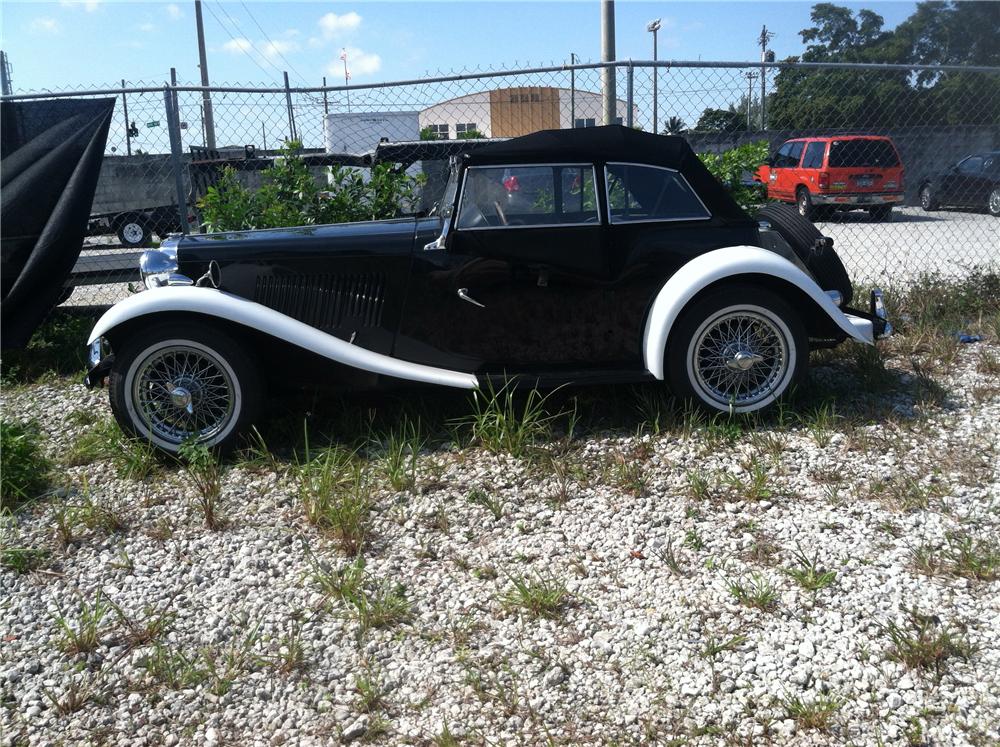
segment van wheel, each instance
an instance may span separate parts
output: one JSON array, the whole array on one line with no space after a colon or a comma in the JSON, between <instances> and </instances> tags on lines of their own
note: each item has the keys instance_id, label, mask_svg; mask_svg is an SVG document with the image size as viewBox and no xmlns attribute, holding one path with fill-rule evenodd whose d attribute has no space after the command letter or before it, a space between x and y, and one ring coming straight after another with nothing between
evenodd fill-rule
<instances>
[{"instance_id":1,"label":"van wheel","mask_svg":"<svg viewBox=\"0 0 1000 747\"><path fill-rule=\"evenodd\" d=\"M815 211L808 188L800 186L796 192L796 201L799 214L808 220L812 221L815 217Z\"/></svg>"},{"instance_id":2,"label":"van wheel","mask_svg":"<svg viewBox=\"0 0 1000 747\"><path fill-rule=\"evenodd\" d=\"M670 335L665 362L669 385L678 397L692 400L710 410L733 413L746 413L764 409L772 405L804 376L808 361L808 342L804 325L796 313L775 294L758 287L742 285L721 288L707 295L685 310Z\"/></svg>"},{"instance_id":3,"label":"van wheel","mask_svg":"<svg viewBox=\"0 0 1000 747\"><path fill-rule=\"evenodd\" d=\"M111 408L122 429L169 453L177 453L182 443L193 440L209 447L225 450L233 446L240 432L254 421L261 399L261 382L255 367L236 341L217 328L185 322L165 322L145 329L124 342L116 352L109 383Z\"/></svg>"},{"instance_id":4,"label":"van wheel","mask_svg":"<svg viewBox=\"0 0 1000 747\"><path fill-rule=\"evenodd\" d=\"M130 248L150 246L152 232L145 216L138 214L131 214L121 219L117 228L117 234L122 246Z\"/></svg>"},{"instance_id":5,"label":"van wheel","mask_svg":"<svg viewBox=\"0 0 1000 747\"><path fill-rule=\"evenodd\" d=\"M920 201L922 209L928 212L937 210L939 206L937 199L935 198L930 184L926 184L921 187L920 194Z\"/></svg>"}]
</instances>

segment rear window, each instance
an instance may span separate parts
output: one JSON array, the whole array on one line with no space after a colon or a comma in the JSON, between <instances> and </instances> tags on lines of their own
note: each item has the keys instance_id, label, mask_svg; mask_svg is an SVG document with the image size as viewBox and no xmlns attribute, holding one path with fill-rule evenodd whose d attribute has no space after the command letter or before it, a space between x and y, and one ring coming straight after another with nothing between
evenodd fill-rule
<instances>
[{"instance_id":1,"label":"rear window","mask_svg":"<svg viewBox=\"0 0 1000 747\"><path fill-rule=\"evenodd\" d=\"M835 141L831 143L828 161L829 168L869 167L888 168L900 166L898 157L890 141L879 139L861 139L856 140Z\"/></svg>"}]
</instances>

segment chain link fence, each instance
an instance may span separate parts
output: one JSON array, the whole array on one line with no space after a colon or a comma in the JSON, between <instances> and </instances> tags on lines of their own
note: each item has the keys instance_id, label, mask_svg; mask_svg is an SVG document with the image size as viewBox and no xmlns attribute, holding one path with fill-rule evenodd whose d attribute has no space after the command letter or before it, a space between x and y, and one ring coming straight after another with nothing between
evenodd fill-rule
<instances>
[{"instance_id":1,"label":"chain link fence","mask_svg":"<svg viewBox=\"0 0 1000 747\"><path fill-rule=\"evenodd\" d=\"M608 119L649 131L684 135L698 153L732 154L743 182L752 183L758 162L766 160L759 195L799 204L834 242L854 277L892 283L925 272L952 274L997 267L1000 256L1000 120L1000 69L806 63L713 63L672 61L575 65L504 71L479 71L380 84L305 88L276 88L236 85L210 87L128 81L87 91L16 92L8 100L114 96L117 101L87 239L74 275L66 283L76 287L67 304L110 304L129 294L125 283L136 275L137 253L173 231L199 231L197 203L225 165L233 166L245 187L260 186L265 170L286 140L298 139L318 181L324 181L330 164L365 165L381 159L440 177L441 164L429 164L428 140L452 144L429 155L439 160L488 138L513 137L541 129L595 126ZM440 178L428 178L421 204L432 204L444 184ZM887 150L874 138L890 138L894 148Z\"/></svg>"}]
</instances>

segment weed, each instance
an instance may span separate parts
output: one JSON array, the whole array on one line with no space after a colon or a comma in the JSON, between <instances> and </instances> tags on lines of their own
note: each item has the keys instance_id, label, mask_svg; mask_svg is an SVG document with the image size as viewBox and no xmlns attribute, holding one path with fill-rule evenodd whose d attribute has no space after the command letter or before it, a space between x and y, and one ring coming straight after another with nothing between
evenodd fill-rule
<instances>
[{"instance_id":1,"label":"weed","mask_svg":"<svg viewBox=\"0 0 1000 747\"><path fill-rule=\"evenodd\" d=\"M221 696L226 694L239 674L256 669L264 659L253 650L260 638L260 622L249 629L246 635L230 643L224 650L204 649L201 656L210 684L209 689L215 696Z\"/></svg>"},{"instance_id":2,"label":"weed","mask_svg":"<svg viewBox=\"0 0 1000 747\"><path fill-rule=\"evenodd\" d=\"M11 546L5 543L0 550L0 567L18 573L27 573L40 567L48 557L49 551L41 548Z\"/></svg>"},{"instance_id":3,"label":"weed","mask_svg":"<svg viewBox=\"0 0 1000 747\"><path fill-rule=\"evenodd\" d=\"M983 348L979 352L976 369L978 373L985 375L1000 376L1000 357L995 355L987 349Z\"/></svg>"},{"instance_id":4,"label":"weed","mask_svg":"<svg viewBox=\"0 0 1000 747\"><path fill-rule=\"evenodd\" d=\"M557 619L569 602L571 596L564 583L554 578L544 578L540 576L533 578L526 576L515 577L507 575L513 587L499 599L506 610L524 609L531 618Z\"/></svg>"},{"instance_id":5,"label":"weed","mask_svg":"<svg viewBox=\"0 0 1000 747\"><path fill-rule=\"evenodd\" d=\"M79 614L75 627L60 613L55 616L56 623L62 634L59 646L66 653L71 655L90 652L96 649L99 644L104 620L112 606L100 590L91 605L82 600L79 606Z\"/></svg>"},{"instance_id":6,"label":"weed","mask_svg":"<svg viewBox=\"0 0 1000 747\"><path fill-rule=\"evenodd\" d=\"M891 478L885 482L873 484L873 490L883 502L892 508L903 511L926 510L931 506L932 499L939 498L945 493L940 484L929 482L923 483L917 478L905 474L900 476Z\"/></svg>"},{"instance_id":7,"label":"weed","mask_svg":"<svg viewBox=\"0 0 1000 747\"><path fill-rule=\"evenodd\" d=\"M913 380L913 393L918 403L925 406L929 405L940 407L946 403L949 395L947 388L932 378L931 373L914 358L910 360L914 371Z\"/></svg>"},{"instance_id":8,"label":"weed","mask_svg":"<svg viewBox=\"0 0 1000 747\"><path fill-rule=\"evenodd\" d=\"M371 577L366 573L363 558L357 558L354 562L334 572L315 563L313 578L323 591L345 603L360 623L360 634L372 628L385 628L408 621L412 616L411 606L402 585Z\"/></svg>"},{"instance_id":9,"label":"weed","mask_svg":"<svg viewBox=\"0 0 1000 747\"><path fill-rule=\"evenodd\" d=\"M181 444L178 453L183 462L185 471L193 483L197 493L195 504L203 516L206 527L213 532L224 527L225 522L219 512L219 506L222 490L222 467L216 455L204 444L190 440Z\"/></svg>"},{"instance_id":10,"label":"weed","mask_svg":"<svg viewBox=\"0 0 1000 747\"><path fill-rule=\"evenodd\" d=\"M883 392L893 387L895 383L893 375L886 368L882 347L877 345L851 344L850 352L863 390L870 392Z\"/></svg>"},{"instance_id":11,"label":"weed","mask_svg":"<svg viewBox=\"0 0 1000 747\"><path fill-rule=\"evenodd\" d=\"M645 493L647 485L647 478L644 473L642 463L635 452L627 455L619 450L612 455L612 462L609 472L609 476L612 482L630 495L639 496Z\"/></svg>"},{"instance_id":12,"label":"weed","mask_svg":"<svg viewBox=\"0 0 1000 747\"><path fill-rule=\"evenodd\" d=\"M798 565L783 569L783 572L794 580L803 588L809 591L815 592L830 585L836 580L837 572L820 567L818 560L818 555L810 558L802 551L801 547L797 547L792 556Z\"/></svg>"},{"instance_id":13,"label":"weed","mask_svg":"<svg viewBox=\"0 0 1000 747\"><path fill-rule=\"evenodd\" d=\"M435 747L459 747L460 742L450 731L447 721L445 721L441 730L431 737L431 744Z\"/></svg>"},{"instance_id":14,"label":"weed","mask_svg":"<svg viewBox=\"0 0 1000 747\"><path fill-rule=\"evenodd\" d=\"M683 569L681 558L678 555L673 545L673 539L669 539L663 548L657 551L658 555L671 572L680 577L687 575Z\"/></svg>"},{"instance_id":15,"label":"weed","mask_svg":"<svg viewBox=\"0 0 1000 747\"><path fill-rule=\"evenodd\" d=\"M691 471L687 473L686 477L688 485L688 492L691 498L701 501L709 499L712 495L712 486L708 479L700 473Z\"/></svg>"},{"instance_id":16,"label":"weed","mask_svg":"<svg viewBox=\"0 0 1000 747\"><path fill-rule=\"evenodd\" d=\"M35 331L23 350L7 350L3 351L2 380L4 387L35 382L47 376L79 373L84 370L86 363L86 340L97 319L94 314L84 314L57 308L51 312L48 317Z\"/></svg>"},{"instance_id":17,"label":"weed","mask_svg":"<svg viewBox=\"0 0 1000 747\"><path fill-rule=\"evenodd\" d=\"M827 401L800 416L800 422L809 432L814 441L819 447L824 448L831 443L836 421L843 417L836 413L834 404Z\"/></svg>"},{"instance_id":18,"label":"weed","mask_svg":"<svg viewBox=\"0 0 1000 747\"><path fill-rule=\"evenodd\" d=\"M685 534L684 546L693 550L698 551L704 548L705 544L699 533L695 529L690 529Z\"/></svg>"},{"instance_id":19,"label":"weed","mask_svg":"<svg viewBox=\"0 0 1000 747\"><path fill-rule=\"evenodd\" d=\"M282 636L279 642L278 651L274 658L275 669L282 674L288 674L305 668L305 651L302 639L302 628L300 620L293 618L288 632Z\"/></svg>"},{"instance_id":20,"label":"weed","mask_svg":"<svg viewBox=\"0 0 1000 747\"><path fill-rule=\"evenodd\" d=\"M392 489L398 491L411 489L415 486L418 457L426 442L426 438L422 436L419 421L414 422L405 417L399 428L390 431L382 446L383 454L383 466Z\"/></svg>"},{"instance_id":21,"label":"weed","mask_svg":"<svg viewBox=\"0 0 1000 747\"><path fill-rule=\"evenodd\" d=\"M67 716L77 712L86 706L89 702L100 700L103 695L103 687L97 682L88 683L80 677L72 677L62 694L57 696L53 691L47 688L42 688L42 693L52 704L54 710L61 716Z\"/></svg>"},{"instance_id":22,"label":"weed","mask_svg":"<svg viewBox=\"0 0 1000 747\"><path fill-rule=\"evenodd\" d=\"M458 422L469 427L473 443L477 443L494 453L524 457L534 450L538 442L551 435L553 421L560 417L561 413L547 414L546 403L551 395L543 395L531 388L523 398L516 396L513 382L508 382L496 390L491 383L485 388L476 390L471 401L472 413Z\"/></svg>"},{"instance_id":23,"label":"weed","mask_svg":"<svg viewBox=\"0 0 1000 747\"><path fill-rule=\"evenodd\" d=\"M89 485L85 476L82 491L82 503L77 506L76 518L83 526L92 531L99 531L105 534L113 534L121 532L127 529L128 525L122 513L122 507L119 501L109 498L102 500L95 500L90 493Z\"/></svg>"},{"instance_id":24,"label":"weed","mask_svg":"<svg viewBox=\"0 0 1000 747\"><path fill-rule=\"evenodd\" d=\"M765 578L758 574L753 574L749 580L733 580L728 583L727 587L731 595L742 605L764 611L769 611L776 607L778 595L774 586Z\"/></svg>"},{"instance_id":25,"label":"weed","mask_svg":"<svg viewBox=\"0 0 1000 747\"><path fill-rule=\"evenodd\" d=\"M749 463L745 465L746 469L746 475L735 475L727 473L724 477L724 481L732 495L737 498L750 501L764 500L771 497L773 492L770 486L770 472L769 465L762 459L751 459Z\"/></svg>"},{"instance_id":26,"label":"weed","mask_svg":"<svg viewBox=\"0 0 1000 747\"><path fill-rule=\"evenodd\" d=\"M504 502L499 498L490 496L485 490L477 488L471 491L467 497L467 501L472 504L481 506L489 510L495 519L499 520L503 515Z\"/></svg>"},{"instance_id":27,"label":"weed","mask_svg":"<svg viewBox=\"0 0 1000 747\"><path fill-rule=\"evenodd\" d=\"M333 534L346 554L353 556L359 554L367 542L370 530L369 520L372 507L370 492L370 478L356 459L355 453L337 449L329 449L299 468L299 490L308 521L321 530Z\"/></svg>"},{"instance_id":28,"label":"weed","mask_svg":"<svg viewBox=\"0 0 1000 747\"><path fill-rule=\"evenodd\" d=\"M186 689L198 686L208 678L209 674L200 655L189 656L179 649L171 649L158 643L138 661L138 667L144 669L149 676L158 683L170 689Z\"/></svg>"},{"instance_id":29,"label":"weed","mask_svg":"<svg viewBox=\"0 0 1000 747\"><path fill-rule=\"evenodd\" d=\"M921 545L912 551L914 565L920 571L928 575L946 575L960 577L978 581L993 581L1000 577L1000 544L990 539L980 540L967 534L954 532L946 535L945 545L941 548L928 545Z\"/></svg>"},{"instance_id":30,"label":"weed","mask_svg":"<svg viewBox=\"0 0 1000 747\"><path fill-rule=\"evenodd\" d=\"M911 669L927 671L939 680L946 671L948 660L958 658L967 661L976 651L964 633L950 626L944 626L936 616L923 614L913 608L905 611L905 621L901 626L893 621L879 626L882 633L888 638L890 646L886 654L888 659L899 662Z\"/></svg>"},{"instance_id":31,"label":"weed","mask_svg":"<svg viewBox=\"0 0 1000 747\"><path fill-rule=\"evenodd\" d=\"M10 422L0 417L0 511L7 510L13 511L16 506L25 501L36 497L46 488L51 465L42 453L40 432L34 424Z\"/></svg>"},{"instance_id":32,"label":"weed","mask_svg":"<svg viewBox=\"0 0 1000 747\"><path fill-rule=\"evenodd\" d=\"M172 607L173 598L165 605L163 610L155 610L150 607L144 608L142 619L134 619L130 617L116 604L108 600L108 603L125 632L120 641L129 648L136 648L144 646L157 640L167 633L176 618L175 614L168 611Z\"/></svg>"},{"instance_id":33,"label":"weed","mask_svg":"<svg viewBox=\"0 0 1000 747\"><path fill-rule=\"evenodd\" d=\"M830 728L832 720L845 703L843 699L823 694L808 702L797 695L786 696L781 702L787 718L792 719L800 729L826 731Z\"/></svg>"},{"instance_id":34,"label":"weed","mask_svg":"<svg viewBox=\"0 0 1000 747\"><path fill-rule=\"evenodd\" d=\"M383 707L384 703L383 698L384 688L379 679L378 673L368 666L366 673L354 677L354 688L358 696L358 708L365 713L371 713Z\"/></svg>"},{"instance_id":35,"label":"weed","mask_svg":"<svg viewBox=\"0 0 1000 747\"><path fill-rule=\"evenodd\" d=\"M727 639L721 640L712 635L698 655L705 659L716 660L723 652L735 650L745 643L747 639L745 635L737 635Z\"/></svg>"}]
</instances>

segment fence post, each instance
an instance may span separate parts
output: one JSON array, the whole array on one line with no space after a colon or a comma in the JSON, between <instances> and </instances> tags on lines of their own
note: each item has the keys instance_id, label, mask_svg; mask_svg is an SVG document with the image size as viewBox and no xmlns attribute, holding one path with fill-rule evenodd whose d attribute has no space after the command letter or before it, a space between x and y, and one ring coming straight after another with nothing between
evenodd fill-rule
<instances>
[{"instance_id":1,"label":"fence post","mask_svg":"<svg viewBox=\"0 0 1000 747\"><path fill-rule=\"evenodd\" d=\"M284 85L285 89L290 139L293 140L298 140L296 131L294 115L288 74L286 70L284 73Z\"/></svg>"},{"instance_id":2,"label":"fence post","mask_svg":"<svg viewBox=\"0 0 1000 747\"><path fill-rule=\"evenodd\" d=\"M633 128L634 77L634 66L630 60L627 67L627 108L626 123L629 128Z\"/></svg>"},{"instance_id":3,"label":"fence post","mask_svg":"<svg viewBox=\"0 0 1000 747\"><path fill-rule=\"evenodd\" d=\"M180 133L179 120L174 91L169 86L164 88L164 100L171 151L171 162L175 185L179 221L183 233L190 234L190 227L187 216L187 203L183 187L182 164L182 147Z\"/></svg>"},{"instance_id":4,"label":"fence post","mask_svg":"<svg viewBox=\"0 0 1000 747\"><path fill-rule=\"evenodd\" d=\"M123 90L122 94L123 108L123 113L125 121L127 156L132 156L131 145L131 125L129 120L128 109L127 96L125 92L126 81L122 78L121 85Z\"/></svg>"}]
</instances>

